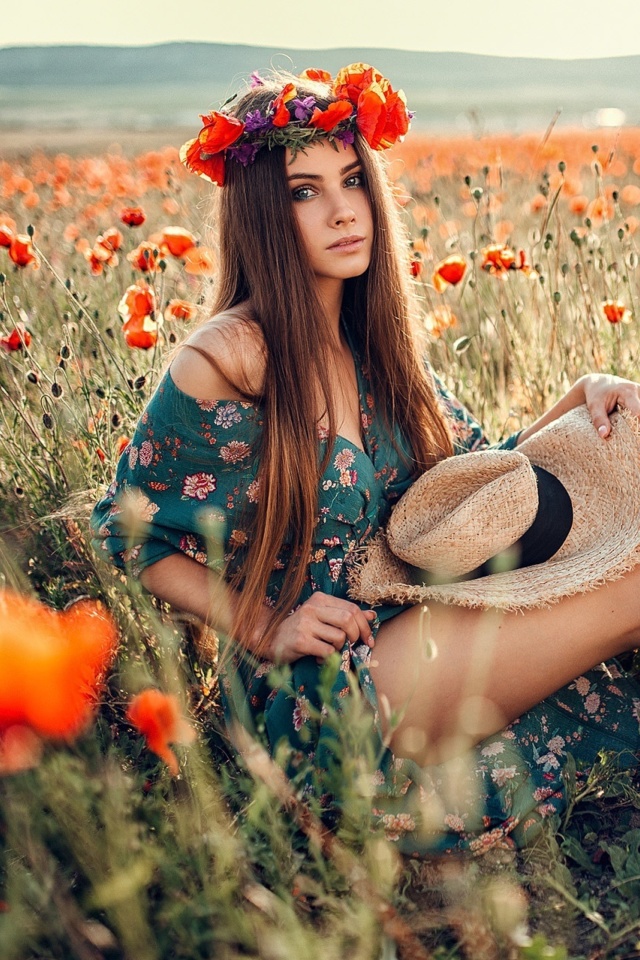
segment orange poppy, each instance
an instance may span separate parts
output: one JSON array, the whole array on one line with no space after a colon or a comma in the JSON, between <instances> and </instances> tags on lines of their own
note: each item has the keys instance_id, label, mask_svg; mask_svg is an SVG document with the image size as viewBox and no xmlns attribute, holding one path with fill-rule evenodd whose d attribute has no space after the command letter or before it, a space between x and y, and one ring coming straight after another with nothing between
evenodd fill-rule
<instances>
[{"instance_id":1,"label":"orange poppy","mask_svg":"<svg viewBox=\"0 0 640 960\"><path fill-rule=\"evenodd\" d=\"M210 156L203 154L199 141L196 137L182 145L180 152L180 159L187 168L215 185L223 186L225 181L225 157L224 152L217 153Z\"/></svg>"},{"instance_id":2,"label":"orange poppy","mask_svg":"<svg viewBox=\"0 0 640 960\"><path fill-rule=\"evenodd\" d=\"M441 293L449 286L455 286L463 279L467 266L465 259L461 255L453 254L439 262L436 266L433 273L432 280L436 290Z\"/></svg>"},{"instance_id":3,"label":"orange poppy","mask_svg":"<svg viewBox=\"0 0 640 960\"><path fill-rule=\"evenodd\" d=\"M610 324L626 323L631 322L632 317L630 311L622 301L609 299L602 302L601 306L604 315Z\"/></svg>"},{"instance_id":4,"label":"orange poppy","mask_svg":"<svg viewBox=\"0 0 640 960\"><path fill-rule=\"evenodd\" d=\"M481 267L491 274L506 279L508 271L516 268L516 256L514 252L510 247L500 244L492 244L482 249L481 253L482 257Z\"/></svg>"},{"instance_id":5,"label":"orange poppy","mask_svg":"<svg viewBox=\"0 0 640 960\"><path fill-rule=\"evenodd\" d=\"M92 716L103 676L115 657L117 642L115 625L100 603L86 600L77 602L64 612L57 612L29 598L7 591L0 598L0 732L5 732L15 726L27 727L39 735L48 738L73 738L83 730Z\"/></svg>"},{"instance_id":6,"label":"orange poppy","mask_svg":"<svg viewBox=\"0 0 640 960\"><path fill-rule=\"evenodd\" d=\"M435 338L440 338L445 331L458 323L455 315L448 306L441 305L434 308L434 310L427 314L424 320L426 329L431 336Z\"/></svg>"},{"instance_id":7,"label":"orange poppy","mask_svg":"<svg viewBox=\"0 0 640 960\"><path fill-rule=\"evenodd\" d=\"M332 76L328 71L316 68L307 68L299 75L301 79L305 79L318 82L327 83L332 83Z\"/></svg>"},{"instance_id":8,"label":"orange poppy","mask_svg":"<svg viewBox=\"0 0 640 960\"><path fill-rule=\"evenodd\" d=\"M166 321L179 320L188 322L195 318L197 314L197 307L189 301L182 299L171 299L167 305L164 312L164 317Z\"/></svg>"},{"instance_id":9,"label":"orange poppy","mask_svg":"<svg viewBox=\"0 0 640 960\"><path fill-rule=\"evenodd\" d=\"M324 110L316 108L308 122L308 126L314 128L321 129L327 132L332 130L342 121L348 118L353 112L353 105L347 101L343 100L330 103L328 107Z\"/></svg>"},{"instance_id":10,"label":"orange poppy","mask_svg":"<svg viewBox=\"0 0 640 960\"><path fill-rule=\"evenodd\" d=\"M213 272L215 267L215 262L213 252L211 249L205 246L191 247L182 256L185 272L192 275L198 275L209 274Z\"/></svg>"},{"instance_id":11,"label":"orange poppy","mask_svg":"<svg viewBox=\"0 0 640 960\"><path fill-rule=\"evenodd\" d=\"M172 775L176 776L179 771L177 757L168 744L173 743L190 744L196 736L194 730L181 715L177 699L173 696L156 689L149 688L136 695L132 700L127 711L127 718L136 729L145 737L148 748L158 755L167 764Z\"/></svg>"},{"instance_id":12,"label":"orange poppy","mask_svg":"<svg viewBox=\"0 0 640 960\"><path fill-rule=\"evenodd\" d=\"M127 321L135 317L153 316L156 306L155 293L145 280L141 279L128 287L118 305L117 309L123 320Z\"/></svg>"},{"instance_id":13,"label":"orange poppy","mask_svg":"<svg viewBox=\"0 0 640 960\"><path fill-rule=\"evenodd\" d=\"M291 118L290 114L285 105L297 96L297 91L294 83L288 83L277 96L273 102L273 109L272 124L276 127L285 127L290 122Z\"/></svg>"},{"instance_id":14,"label":"orange poppy","mask_svg":"<svg viewBox=\"0 0 640 960\"><path fill-rule=\"evenodd\" d=\"M380 73L368 64L354 63L340 70L333 85L334 92L339 98L348 100L357 106L357 127L372 148L378 150L386 149L404 137L410 127L410 119L403 91L394 91L389 81Z\"/></svg>"},{"instance_id":15,"label":"orange poppy","mask_svg":"<svg viewBox=\"0 0 640 960\"><path fill-rule=\"evenodd\" d=\"M224 185L225 171L225 162L224 151L239 139L244 130L244 123L231 115L213 111L210 115L200 115L204 125L198 136L182 145L179 154L181 162L191 171L220 186Z\"/></svg>"},{"instance_id":16,"label":"orange poppy","mask_svg":"<svg viewBox=\"0 0 640 960\"><path fill-rule=\"evenodd\" d=\"M102 274L104 266L116 267L119 263L119 259L116 253L102 243L103 238L99 236L92 248L83 250L85 258L89 264L92 275L98 275Z\"/></svg>"},{"instance_id":17,"label":"orange poppy","mask_svg":"<svg viewBox=\"0 0 640 960\"><path fill-rule=\"evenodd\" d=\"M122 328L126 345L133 348L148 349L154 347L157 342L158 336L158 324L150 315L142 316L136 315L125 321Z\"/></svg>"},{"instance_id":18,"label":"orange poppy","mask_svg":"<svg viewBox=\"0 0 640 960\"><path fill-rule=\"evenodd\" d=\"M102 235L97 238L96 243L101 245L112 252L118 251L122 245L124 239L122 233L117 228L113 227L106 230Z\"/></svg>"},{"instance_id":19,"label":"orange poppy","mask_svg":"<svg viewBox=\"0 0 640 960\"><path fill-rule=\"evenodd\" d=\"M19 267L33 266L35 270L40 267L40 262L34 252L30 236L25 235L16 235L13 238L9 247L9 255L12 261Z\"/></svg>"},{"instance_id":20,"label":"orange poppy","mask_svg":"<svg viewBox=\"0 0 640 960\"><path fill-rule=\"evenodd\" d=\"M156 245L148 241L142 241L138 246L127 255L127 260L132 264L134 268L144 272L154 272L158 270L159 250Z\"/></svg>"},{"instance_id":21,"label":"orange poppy","mask_svg":"<svg viewBox=\"0 0 640 960\"><path fill-rule=\"evenodd\" d=\"M138 206L132 207L124 207L120 214L120 220L128 226L133 227L142 225L146 219L146 215L142 207Z\"/></svg>"},{"instance_id":22,"label":"orange poppy","mask_svg":"<svg viewBox=\"0 0 640 960\"><path fill-rule=\"evenodd\" d=\"M173 256L180 259L186 251L195 246L197 242L195 236L186 229L176 226L170 226L163 229L161 235L161 246L166 249Z\"/></svg>"},{"instance_id":23,"label":"orange poppy","mask_svg":"<svg viewBox=\"0 0 640 960\"><path fill-rule=\"evenodd\" d=\"M25 328L24 324L19 322L15 326L9 336L0 338L0 347L6 352L14 352L30 345L32 337L29 331Z\"/></svg>"}]
</instances>

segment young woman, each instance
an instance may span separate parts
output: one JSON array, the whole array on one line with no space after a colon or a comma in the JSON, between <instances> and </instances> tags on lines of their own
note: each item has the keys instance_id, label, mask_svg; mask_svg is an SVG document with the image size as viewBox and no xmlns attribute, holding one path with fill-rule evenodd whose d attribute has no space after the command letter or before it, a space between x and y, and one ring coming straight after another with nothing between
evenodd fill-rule
<instances>
[{"instance_id":1,"label":"young woman","mask_svg":"<svg viewBox=\"0 0 640 960\"><path fill-rule=\"evenodd\" d=\"M374 814L406 851L483 847L509 834L519 844L533 836L542 819L560 812L565 798L561 774L568 751L590 764L602 748L625 752L630 763L637 749L640 688L615 665L593 667L640 641L640 566L606 586L521 615L429 604L428 620L436 656L424 656L425 611L420 607L384 605L372 610L349 599L347 574L353 555L387 522L393 504L418 476L447 455L488 446L480 426L431 376L416 329L418 314L407 277L406 242L378 153L405 134L410 122L403 97L373 68L354 63L333 80L321 71L264 80L256 76L239 102L206 117L200 135L182 148L186 166L217 183L220 270L210 319L191 334L169 366L119 464L116 478L93 515L96 548L157 596L235 638L221 678L225 710L264 735L304 793L328 808L340 793L336 771L336 722L357 681L371 709L370 763ZM603 444L610 431L609 414L620 405L640 417L639 386L612 376L582 377L559 403L531 427L500 444L507 450L565 412L585 402ZM341 669L322 675L322 664L338 651ZM290 665L290 679L274 681L273 663Z\"/></svg>"}]
</instances>

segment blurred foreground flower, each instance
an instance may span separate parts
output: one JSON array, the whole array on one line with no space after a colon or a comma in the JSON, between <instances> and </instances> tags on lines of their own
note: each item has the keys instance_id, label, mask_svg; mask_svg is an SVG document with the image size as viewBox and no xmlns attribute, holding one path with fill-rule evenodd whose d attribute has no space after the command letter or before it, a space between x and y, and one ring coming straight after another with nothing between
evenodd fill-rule
<instances>
[{"instance_id":1,"label":"blurred foreground flower","mask_svg":"<svg viewBox=\"0 0 640 960\"><path fill-rule=\"evenodd\" d=\"M197 314L197 308L195 304L183 299L173 299L168 302L164 312L164 319L168 321L177 320L188 322L194 319Z\"/></svg>"},{"instance_id":2,"label":"blurred foreground flower","mask_svg":"<svg viewBox=\"0 0 640 960\"><path fill-rule=\"evenodd\" d=\"M176 258L182 258L185 252L196 246L197 242L195 236L186 229L176 226L170 226L163 229L161 235L161 246L162 252L166 251Z\"/></svg>"},{"instance_id":3,"label":"blurred foreground flower","mask_svg":"<svg viewBox=\"0 0 640 960\"><path fill-rule=\"evenodd\" d=\"M601 305L603 313L608 322L612 324L625 323L630 323L632 319L631 313L627 306L619 300L610 300L603 301Z\"/></svg>"},{"instance_id":4,"label":"blurred foreground flower","mask_svg":"<svg viewBox=\"0 0 640 960\"><path fill-rule=\"evenodd\" d=\"M436 290L441 293L449 286L455 286L461 281L465 274L467 265L465 259L459 255L452 255L440 261L435 267L432 279Z\"/></svg>"},{"instance_id":5,"label":"blurred foreground flower","mask_svg":"<svg viewBox=\"0 0 640 960\"><path fill-rule=\"evenodd\" d=\"M488 272L492 275L506 279L507 273L510 270L516 269L516 256L514 251L510 247L500 244L492 244L483 248L481 252L482 260L481 265L482 269Z\"/></svg>"},{"instance_id":6,"label":"blurred foreground flower","mask_svg":"<svg viewBox=\"0 0 640 960\"><path fill-rule=\"evenodd\" d=\"M141 692L133 698L127 711L127 717L131 723L146 739L148 748L158 755L167 765L172 775L176 776L179 771L177 757L168 744L173 743L189 744L195 739L195 732L188 722L181 716L178 702L175 697L152 687Z\"/></svg>"},{"instance_id":7,"label":"blurred foreground flower","mask_svg":"<svg viewBox=\"0 0 640 960\"><path fill-rule=\"evenodd\" d=\"M0 347L6 352L14 352L20 350L24 347L28 347L31 342L31 334L22 323L17 323L11 333L7 336L0 338Z\"/></svg>"},{"instance_id":8,"label":"blurred foreground flower","mask_svg":"<svg viewBox=\"0 0 640 960\"><path fill-rule=\"evenodd\" d=\"M40 263L33 249L30 236L24 235L16 235L12 239L8 250L11 260L19 267L33 266L34 269L39 269Z\"/></svg>"},{"instance_id":9,"label":"blurred foreground flower","mask_svg":"<svg viewBox=\"0 0 640 960\"><path fill-rule=\"evenodd\" d=\"M92 717L101 683L116 654L117 635L114 623L100 603L87 600L77 602L66 611L57 612L32 599L8 591L0 595L0 773L13 772L36 763L39 751L38 738L71 739L80 734Z\"/></svg>"},{"instance_id":10,"label":"blurred foreground flower","mask_svg":"<svg viewBox=\"0 0 640 960\"><path fill-rule=\"evenodd\" d=\"M448 306L437 306L425 316L424 320L425 326L428 332L432 337L437 338L441 337L444 331L457 324L457 319L455 315Z\"/></svg>"}]
</instances>

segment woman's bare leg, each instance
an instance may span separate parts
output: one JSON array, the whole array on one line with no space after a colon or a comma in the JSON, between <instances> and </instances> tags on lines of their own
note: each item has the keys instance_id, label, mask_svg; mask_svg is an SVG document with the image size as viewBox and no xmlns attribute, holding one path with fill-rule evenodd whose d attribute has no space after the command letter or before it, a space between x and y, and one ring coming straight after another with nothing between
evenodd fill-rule
<instances>
[{"instance_id":1,"label":"woman's bare leg","mask_svg":"<svg viewBox=\"0 0 640 960\"><path fill-rule=\"evenodd\" d=\"M381 703L383 727L395 752L423 763L438 762L463 752L471 745L493 733L595 664L640 644L640 565L622 578L597 589L569 597L552 606L519 613L501 613L495 610L481 611L434 603L427 608L415 607L382 624L372 656L371 673Z\"/></svg>"}]
</instances>

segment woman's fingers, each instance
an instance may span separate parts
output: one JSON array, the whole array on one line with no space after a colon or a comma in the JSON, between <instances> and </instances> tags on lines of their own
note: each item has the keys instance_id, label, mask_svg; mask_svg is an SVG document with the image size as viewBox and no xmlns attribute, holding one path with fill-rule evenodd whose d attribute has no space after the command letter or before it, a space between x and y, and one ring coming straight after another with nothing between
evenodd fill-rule
<instances>
[{"instance_id":1,"label":"woman's fingers","mask_svg":"<svg viewBox=\"0 0 640 960\"><path fill-rule=\"evenodd\" d=\"M618 407L626 408L633 415L640 418L640 385L624 379L605 375L596 375L587 379L585 386L585 399L594 427L600 436L606 439L610 435L611 429L610 415Z\"/></svg>"},{"instance_id":2,"label":"woman's fingers","mask_svg":"<svg viewBox=\"0 0 640 960\"><path fill-rule=\"evenodd\" d=\"M326 594L317 592L302 606L311 609L318 617L321 623L338 628L343 634L341 641L331 639L335 646L342 646L346 638L351 643L362 641L373 647L374 642L371 630L371 623L376 617L375 611L363 611L357 604Z\"/></svg>"}]
</instances>

